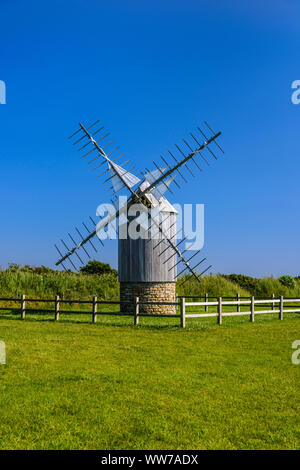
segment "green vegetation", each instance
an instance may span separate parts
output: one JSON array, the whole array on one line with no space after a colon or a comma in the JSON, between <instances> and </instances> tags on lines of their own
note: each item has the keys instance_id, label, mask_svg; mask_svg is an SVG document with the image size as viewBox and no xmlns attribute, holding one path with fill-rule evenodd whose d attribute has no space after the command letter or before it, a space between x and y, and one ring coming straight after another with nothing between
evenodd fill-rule
<instances>
[{"instance_id":1,"label":"green vegetation","mask_svg":"<svg viewBox=\"0 0 300 470\"><path fill-rule=\"evenodd\" d=\"M220 275L208 275L201 278L201 284L199 284L197 280L193 278L190 278L180 286L180 284L183 282L179 280L177 289L178 295L195 296L204 296L206 292L210 296L235 296L238 292L242 296L250 296L250 292L241 287L237 284L231 281Z\"/></svg>"},{"instance_id":2,"label":"green vegetation","mask_svg":"<svg viewBox=\"0 0 300 470\"><path fill-rule=\"evenodd\" d=\"M247 276L239 274L232 274L230 275L222 275L225 279L244 289L250 293L247 295L253 295L257 297L270 297L274 293L276 297L282 295L286 297L300 297L300 278L298 277L293 278L290 276L283 276L278 279L271 277L260 278L260 279Z\"/></svg>"},{"instance_id":3,"label":"green vegetation","mask_svg":"<svg viewBox=\"0 0 300 470\"><path fill-rule=\"evenodd\" d=\"M281 284L289 289L295 289L296 285L296 283L294 279L289 275L284 275L279 278L279 281Z\"/></svg>"},{"instance_id":4,"label":"green vegetation","mask_svg":"<svg viewBox=\"0 0 300 470\"><path fill-rule=\"evenodd\" d=\"M119 295L119 287L116 270L111 269L109 265L96 261L90 261L79 273L55 271L45 267L33 267L27 266L21 267L15 264L10 265L9 269L0 271L0 296L7 297L19 297L24 293L28 296L33 296L40 298L53 297L57 294L66 299L84 298L95 294L100 299L117 299ZM278 279L272 277L258 279L239 274L223 275L203 275L201 285L192 277L180 287L180 282L177 289L178 295L203 296L206 292L211 296L234 296L238 293L242 296L270 297L273 293L277 296L283 295L287 297L300 297L300 277L294 278L290 276L283 276Z\"/></svg>"},{"instance_id":5,"label":"green vegetation","mask_svg":"<svg viewBox=\"0 0 300 470\"><path fill-rule=\"evenodd\" d=\"M0 296L7 297L19 297L24 293L28 296L39 298L52 298L57 294L66 299L71 299L82 298L93 295L97 295L99 299L104 299L117 298L119 295L119 286L117 278L117 274L115 270L111 272L100 275L94 275L79 273L55 271L46 268L46 270L41 272L41 268L15 268L15 266L11 269L0 271Z\"/></svg>"},{"instance_id":6,"label":"green vegetation","mask_svg":"<svg viewBox=\"0 0 300 470\"><path fill-rule=\"evenodd\" d=\"M97 275L108 274L108 273L117 275L118 274L117 270L111 268L109 264L100 262L96 260L92 260L88 262L88 264L80 268L80 272L84 274L94 275L95 274Z\"/></svg>"},{"instance_id":7,"label":"green vegetation","mask_svg":"<svg viewBox=\"0 0 300 470\"><path fill-rule=\"evenodd\" d=\"M53 313L27 313L25 320L21 321L19 312L11 313L9 309L0 313L0 339L5 341L7 350L7 365L0 365L0 449L281 449L300 449L300 442L298 386L300 377L300 367L291 363L292 343L300 337L299 314L285 314L283 322L278 320L278 314L269 313L256 316L254 324L249 322L249 316L224 317L222 326L216 325L216 318L187 319L186 330L181 330L178 318L140 318L140 325L133 327L133 317L114 317L99 314L97 324L91 324L91 314L61 314L59 322L53 322ZM96 296L100 299L119 298L119 289L116 273L90 274L53 271L45 267L34 268L12 265L8 270L0 271L0 296L9 297L26 293L27 297L52 298L57 293L66 299ZM277 295L300 297L300 280L294 278L294 288L289 282L272 278L256 279L239 275L204 276L201 285L191 279L178 289L178 294L198 296L208 292L209 296L257 295L269 297L273 292ZM119 305L101 305L99 311L118 311ZM190 307L187 311L203 311L204 307ZM48 303L33 305L33 308L47 308ZM64 304L67 309L78 309L78 305ZM81 310L91 310L91 305L81 304ZM232 306L224 306L224 312L232 310ZM242 306L241 310L249 310L249 306ZM208 312L217 311L213 305Z\"/></svg>"},{"instance_id":8,"label":"green vegetation","mask_svg":"<svg viewBox=\"0 0 300 470\"><path fill-rule=\"evenodd\" d=\"M299 316L290 314L281 322L273 315L258 317L253 325L244 317L225 318L223 326L217 326L214 319L189 320L186 331L179 328L177 320L143 318L139 327L132 327L132 317L102 317L96 325L90 324L90 317L62 315L60 323L49 320L54 316L28 316L24 322L11 315L3 315L0 324L0 338L7 343L7 365L0 366L0 449L300 449L299 400L300 366L291 364L292 341L300 338Z\"/></svg>"}]
</instances>

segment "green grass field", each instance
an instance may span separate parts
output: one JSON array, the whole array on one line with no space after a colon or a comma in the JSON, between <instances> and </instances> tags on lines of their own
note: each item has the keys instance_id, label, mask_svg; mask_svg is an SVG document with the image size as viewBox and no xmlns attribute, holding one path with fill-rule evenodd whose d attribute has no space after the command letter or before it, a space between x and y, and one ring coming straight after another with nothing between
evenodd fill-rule
<instances>
[{"instance_id":1,"label":"green grass field","mask_svg":"<svg viewBox=\"0 0 300 470\"><path fill-rule=\"evenodd\" d=\"M253 325L247 317L226 317L222 326L216 325L216 319L190 319L185 330L179 328L177 319L158 319L142 318L140 326L132 327L132 318L100 316L96 325L91 324L91 315L61 315L61 321L54 323L52 315L28 315L24 321L13 315L2 314L0 321L0 339L5 341L7 349L7 365L0 365L0 449L300 449L300 406L299 399L300 367L291 363L292 342L300 337L299 315L289 313L282 322L273 314L258 316Z\"/></svg>"}]
</instances>

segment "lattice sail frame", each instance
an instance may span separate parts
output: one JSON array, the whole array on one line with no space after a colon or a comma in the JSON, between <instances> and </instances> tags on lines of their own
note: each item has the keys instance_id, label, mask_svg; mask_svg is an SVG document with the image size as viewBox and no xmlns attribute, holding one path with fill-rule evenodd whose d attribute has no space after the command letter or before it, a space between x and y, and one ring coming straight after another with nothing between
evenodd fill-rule
<instances>
[{"instance_id":1,"label":"lattice sail frame","mask_svg":"<svg viewBox=\"0 0 300 470\"><path fill-rule=\"evenodd\" d=\"M76 226L75 229L81 240L77 243L71 233L67 233L74 247L69 248L65 241L61 240L62 244L66 250L65 254L55 245L60 257L56 263L57 267L60 263L66 271L64 261L69 260L73 268L77 270L72 258L73 254L83 266L84 264L80 254L84 253L87 257L91 258L86 248L87 242L96 252L97 250L92 242L92 238L109 224L127 212L128 208L133 204L140 203L149 211L149 195L160 201L167 191L171 191L170 186L173 181L179 189L180 187L175 178L178 174L187 183L187 179L182 170L187 170L190 175L195 176L193 172L186 163L190 162L194 163L198 170L202 171L195 157L199 156L209 166L209 156L217 157L208 145L214 143L219 151L225 153L217 141L222 132L215 133L205 120L205 124L210 134L208 137L198 126L197 130L205 140L201 142L190 132L191 137L196 145L194 149L186 139L181 139L189 153L185 154L181 147L174 144L181 158L179 161L169 149L168 153L174 161L173 165L169 164L162 155L163 168L153 162L155 169L150 172L146 167L146 172L142 173L143 181L147 182L146 188L142 190L137 185L142 181L139 177L131 173L135 166L127 170L123 167L130 161L128 160L120 164L114 163L125 155L123 154L111 160L111 154L118 150L119 146L107 153L104 149L113 143L113 140L104 145L99 143L105 140L111 133L106 133L96 141L94 136L103 130L105 126L101 126L95 131L90 130L101 121L99 120L87 127L79 122L79 129L68 138L72 139L76 135L81 135L73 144L83 143L77 151L88 150L81 158L85 158L96 150L98 154L87 163L91 164L100 158L103 160L92 169L95 171L107 162L107 168L96 176L100 177L108 172L110 176L103 183L111 182L112 186L108 189L113 191L114 196L123 189L128 190L130 195L126 204L108 219L96 225L91 216L90 219L94 225L94 229L90 229L84 222L83 226L88 233L85 238ZM199 254L200 250L187 259L183 255L187 250L181 251L178 247L186 238L182 239L178 244L168 237L160 223L150 214L151 223L149 229L153 233L154 228L161 239L154 249L161 243L166 243L166 250L171 248L173 252L172 256L179 256L175 264L171 269L182 263L185 267L177 274L177 278L187 270L190 274L184 281L191 277L200 282L200 276L211 268L210 265L199 274L194 269L207 259L201 259L194 267L189 262ZM206 150L210 152L208 156L202 153ZM98 241L103 245L102 240L97 237Z\"/></svg>"}]
</instances>

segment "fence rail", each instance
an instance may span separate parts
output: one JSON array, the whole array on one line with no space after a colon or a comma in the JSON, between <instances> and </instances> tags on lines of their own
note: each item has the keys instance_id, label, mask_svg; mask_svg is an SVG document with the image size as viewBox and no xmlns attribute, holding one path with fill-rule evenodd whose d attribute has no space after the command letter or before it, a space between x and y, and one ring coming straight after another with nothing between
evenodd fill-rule
<instances>
[{"instance_id":1,"label":"fence rail","mask_svg":"<svg viewBox=\"0 0 300 470\"><path fill-rule=\"evenodd\" d=\"M0 307L0 311L8 311L19 312L21 319L26 319L26 313L54 313L55 322L59 320L61 314L90 314L92 317L92 322L96 323L99 315L128 316L133 316L135 325L139 324L139 318L144 317L179 318L181 327L186 327L186 319L217 317L218 324L221 325L224 317L235 316L244 316L248 315L251 322L255 322L255 316L261 314L279 314L279 319L282 321L285 313L300 313L300 302L300 298L285 298L282 296L275 298L274 293L270 299L255 298L253 297L248 298L237 295L236 297L219 297L216 302L208 300L217 298L206 295L200 297L194 296L178 296L176 302L150 302L140 301L138 296L134 298L133 312L115 312L99 311L97 306L106 305L121 305L120 300L98 300L96 296L89 300L73 300L63 299L56 295L54 299L42 299L26 298L24 293L20 298L0 298L0 302L10 302L19 303L20 307ZM173 314L145 313L140 311L140 306L167 305L179 307L179 313ZM92 306L91 311L81 310L73 310L61 309L61 304L83 304ZM36 303L53 303L55 308L32 308L26 307L27 303ZM187 308L191 307L204 307L204 312L199 312L187 313ZM255 305L269 306L271 309L256 310ZM235 306L237 311L224 311L223 307ZM186 302L188 298L193 299L198 298L206 300L198 302ZM251 310L242 311L240 306L247 306L248 304ZM208 313L209 307L217 307L216 311ZM288 305L284 310L284 304L298 303L299 305Z\"/></svg>"}]
</instances>

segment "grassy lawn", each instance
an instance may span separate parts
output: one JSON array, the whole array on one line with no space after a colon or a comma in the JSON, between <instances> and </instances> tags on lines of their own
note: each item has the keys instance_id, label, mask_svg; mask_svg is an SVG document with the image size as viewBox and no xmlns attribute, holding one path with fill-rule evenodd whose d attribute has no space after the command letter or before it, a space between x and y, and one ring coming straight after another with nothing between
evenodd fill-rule
<instances>
[{"instance_id":1,"label":"grassy lawn","mask_svg":"<svg viewBox=\"0 0 300 470\"><path fill-rule=\"evenodd\" d=\"M291 343L300 337L300 317L295 314L286 315L283 321L279 321L276 315L260 315L252 325L247 317L224 318L223 326L218 326L215 319L187 320L186 331L179 328L177 319L159 319L141 318L139 327L132 326L132 318L101 316L96 325L91 324L91 315L61 315L61 322L53 322L53 316L28 315L24 322L14 315L0 314L0 339L7 343L7 365L0 365L0 449L300 449L300 403L299 399L300 367L291 363Z\"/></svg>"}]
</instances>

